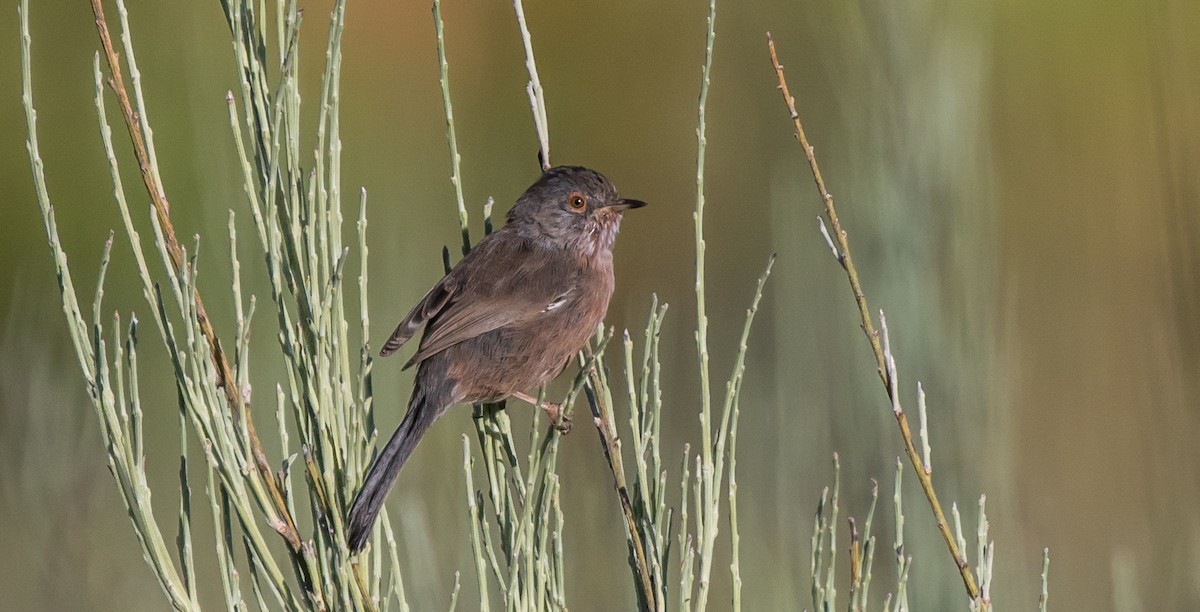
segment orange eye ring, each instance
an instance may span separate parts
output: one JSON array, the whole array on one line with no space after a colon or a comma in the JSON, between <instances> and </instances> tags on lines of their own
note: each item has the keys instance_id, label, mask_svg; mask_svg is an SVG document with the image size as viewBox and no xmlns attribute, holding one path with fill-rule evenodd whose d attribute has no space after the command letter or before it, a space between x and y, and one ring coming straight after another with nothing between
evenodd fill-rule
<instances>
[{"instance_id":1,"label":"orange eye ring","mask_svg":"<svg viewBox=\"0 0 1200 612\"><path fill-rule=\"evenodd\" d=\"M581 192L572 192L568 197L567 202L568 206L572 211L581 212L587 208L587 199Z\"/></svg>"}]
</instances>

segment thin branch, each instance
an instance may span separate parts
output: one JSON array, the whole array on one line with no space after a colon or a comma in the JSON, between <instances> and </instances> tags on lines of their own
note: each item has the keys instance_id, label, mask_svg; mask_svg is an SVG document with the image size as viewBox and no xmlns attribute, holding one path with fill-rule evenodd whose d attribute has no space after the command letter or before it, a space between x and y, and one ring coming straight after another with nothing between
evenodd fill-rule
<instances>
[{"instance_id":1,"label":"thin branch","mask_svg":"<svg viewBox=\"0 0 1200 612\"><path fill-rule=\"evenodd\" d=\"M526 59L525 65L530 78L526 88L529 99L540 146L539 159L543 170L547 170L551 167L548 128L548 122L543 90L538 73L534 56L530 32L527 25L521 0L513 0L514 9L520 30Z\"/></svg>"},{"instance_id":2,"label":"thin branch","mask_svg":"<svg viewBox=\"0 0 1200 612\"><path fill-rule=\"evenodd\" d=\"M712 426L711 390L707 336L708 321L706 311L705 278L705 259L706 245L704 233L706 135L706 108L710 85L715 32L716 1L709 0L707 13L705 53L697 113L696 202L693 216L695 239L695 285L697 320L696 334L701 392L701 468L697 472L697 503L703 502L697 511L697 535L700 565L696 610L706 610L714 546L718 528L719 508L716 501L721 476L716 465L722 458L714 459L716 448ZM722 454L724 449L725 431L722 427L716 434Z\"/></svg>"},{"instance_id":3,"label":"thin branch","mask_svg":"<svg viewBox=\"0 0 1200 612\"><path fill-rule=\"evenodd\" d=\"M848 522L851 540L849 549L850 557L850 585L849 589L850 611L855 612L862 609L858 604L857 600L862 582L862 553L860 547L861 543L856 521L854 517L849 517Z\"/></svg>"},{"instance_id":4,"label":"thin branch","mask_svg":"<svg viewBox=\"0 0 1200 612\"><path fill-rule=\"evenodd\" d=\"M458 151L456 132L449 88L448 65L445 49L444 26L441 14L441 0L434 0L432 9L435 28L439 65L439 77L447 128L447 137L451 156L452 168L451 182L454 187L463 243L461 252L464 256L470 251L469 224L461 180L461 157Z\"/></svg>"},{"instance_id":5,"label":"thin branch","mask_svg":"<svg viewBox=\"0 0 1200 612\"><path fill-rule=\"evenodd\" d=\"M592 411L603 452L614 478L614 483L625 520L631 557L634 562L633 567L640 590L638 594L639 604L642 610L655 610L659 608L651 574L651 570L646 554L646 546L635 516L623 467L619 440L616 435L611 409L601 396L600 391L606 388L597 371L596 366L591 365L586 372L588 384L583 388Z\"/></svg>"},{"instance_id":6,"label":"thin branch","mask_svg":"<svg viewBox=\"0 0 1200 612\"><path fill-rule=\"evenodd\" d=\"M888 394L904 443L906 452L935 516L938 528L960 573L968 595L974 602L982 599L974 575L950 529L932 483L931 470L927 470L915 446L906 414L900 407L894 376L894 360L882 345L879 332L875 329L864 293L850 251L847 235L841 225L832 196L828 191L819 169L812 147L808 141L784 76L783 68L778 59L772 36L767 33L768 47L771 61L776 73L778 85L794 125L795 135L804 150L837 244L840 262L845 270L860 313L861 327L868 339L877 363L877 372Z\"/></svg>"},{"instance_id":7,"label":"thin branch","mask_svg":"<svg viewBox=\"0 0 1200 612\"><path fill-rule=\"evenodd\" d=\"M1050 561L1049 548L1043 549L1043 560L1041 576L1041 590L1039 598L1039 608L1040 612L1046 612L1048 599L1048 578Z\"/></svg>"}]
</instances>

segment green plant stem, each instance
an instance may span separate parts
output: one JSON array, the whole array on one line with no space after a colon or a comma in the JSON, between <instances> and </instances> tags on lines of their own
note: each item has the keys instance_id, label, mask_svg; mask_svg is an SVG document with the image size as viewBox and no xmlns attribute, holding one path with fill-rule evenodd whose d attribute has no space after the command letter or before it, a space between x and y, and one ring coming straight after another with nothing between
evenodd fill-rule
<instances>
[{"instance_id":1,"label":"green plant stem","mask_svg":"<svg viewBox=\"0 0 1200 612\"><path fill-rule=\"evenodd\" d=\"M443 102L452 167L451 182L454 187L462 237L462 255L466 255L471 247L469 235L469 223L461 180L461 157L458 151L456 131L449 87L448 62L446 58L444 28L441 12L441 0L434 0L432 10L435 27L439 67L439 80Z\"/></svg>"},{"instance_id":2,"label":"green plant stem","mask_svg":"<svg viewBox=\"0 0 1200 612\"><path fill-rule=\"evenodd\" d=\"M704 229L706 134L706 108L711 79L712 58L715 35L716 1L710 0L708 6L705 52L698 106L697 126L696 201L694 216L695 242L695 286L697 317L696 336L701 390L701 463L696 475L699 486L696 500L699 505L696 518L699 560L699 588L696 600L696 610L706 610L714 544L717 534L719 509L716 503L717 477L715 472L709 363L705 285L705 250Z\"/></svg>"},{"instance_id":3,"label":"green plant stem","mask_svg":"<svg viewBox=\"0 0 1200 612\"><path fill-rule=\"evenodd\" d=\"M605 390L606 386L600 379L597 368L591 367L586 374L589 383L585 388L586 396L592 409L598 434L605 458L614 477L614 482L625 523L635 580L639 588L638 595L639 606L644 610L656 610L658 605L650 568L646 554L646 547L632 505L622 463L620 444L617 438L611 410L606 399L598 390Z\"/></svg>"},{"instance_id":4,"label":"green plant stem","mask_svg":"<svg viewBox=\"0 0 1200 612\"><path fill-rule=\"evenodd\" d=\"M513 5L520 31L525 55L525 64L530 79L526 88L530 103L540 147L539 157L543 171L551 168L550 155L550 144L548 129L548 121L543 89L540 81L532 46L531 35L526 22L522 0L513 0Z\"/></svg>"},{"instance_id":5,"label":"green plant stem","mask_svg":"<svg viewBox=\"0 0 1200 612\"><path fill-rule=\"evenodd\" d=\"M732 374L728 382L721 431L728 431L729 448L728 452L729 462L728 499L730 514L729 518L731 533L731 576L733 583L732 601L735 612L741 610L741 599L742 581L740 570L740 536L738 530L736 466L736 448L738 424L740 415L740 395L745 369L745 358L748 348L748 341L753 322L761 301L766 283L770 275L776 256L772 253L757 284L750 306L747 310ZM722 473L722 461L725 455L723 445L718 444L716 474Z\"/></svg>"},{"instance_id":6,"label":"green plant stem","mask_svg":"<svg viewBox=\"0 0 1200 612\"><path fill-rule=\"evenodd\" d=\"M1048 578L1050 562L1049 548L1043 549L1043 559L1041 577L1041 590L1039 598L1039 608L1040 612L1046 612L1048 600Z\"/></svg>"},{"instance_id":7,"label":"green plant stem","mask_svg":"<svg viewBox=\"0 0 1200 612\"><path fill-rule=\"evenodd\" d=\"M271 500L272 515L268 515L268 521L281 535L296 558L303 557L300 537L279 485L257 435L248 406L243 406L234 375L197 290L194 295L197 322L209 346L212 360L231 411L245 424L260 479L266 484ZM115 94L132 141L140 172L159 224L163 232L171 262L177 272L183 266L183 251L178 242L169 213L169 203L153 169L146 142L126 90L119 60L113 45L100 0L91 0L96 26L110 71L109 85ZM301 575L301 581L315 601L321 601L320 586L311 575Z\"/></svg>"},{"instance_id":8,"label":"green plant stem","mask_svg":"<svg viewBox=\"0 0 1200 612\"><path fill-rule=\"evenodd\" d=\"M88 340L88 326L83 319L65 254L57 230L56 218L45 181L44 166L40 156L36 113L32 96L31 39L29 32L29 1L23 0L19 6L22 83L22 104L26 118L27 146L38 204L42 215L60 289L64 314L79 363L89 384L89 391L107 441L108 462L137 533L144 555L172 606L178 610L198 610L187 586L172 563L160 530L154 522L152 509L148 497L144 468L140 456L127 452L131 447L141 447L140 410L137 400L133 399L132 422L125 422L121 415L128 415L123 400L118 414L111 388L103 386L108 380L99 316L104 274L111 248L111 235L106 245L93 308L92 340ZM137 374L134 323L131 323L127 344L130 390L136 390ZM121 367L120 341L117 345L117 365ZM118 369L118 380L124 374Z\"/></svg>"}]
</instances>

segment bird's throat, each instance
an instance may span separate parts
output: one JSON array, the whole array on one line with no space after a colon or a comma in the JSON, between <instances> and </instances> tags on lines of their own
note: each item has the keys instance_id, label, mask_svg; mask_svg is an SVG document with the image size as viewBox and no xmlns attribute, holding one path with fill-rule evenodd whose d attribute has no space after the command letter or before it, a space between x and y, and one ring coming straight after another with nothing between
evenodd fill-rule
<instances>
[{"instance_id":1,"label":"bird's throat","mask_svg":"<svg viewBox=\"0 0 1200 612\"><path fill-rule=\"evenodd\" d=\"M611 253L621 222L621 215L618 213L601 216L597 214L587 221L584 232L576 239L575 249L585 264L593 267L597 264L611 262Z\"/></svg>"}]
</instances>

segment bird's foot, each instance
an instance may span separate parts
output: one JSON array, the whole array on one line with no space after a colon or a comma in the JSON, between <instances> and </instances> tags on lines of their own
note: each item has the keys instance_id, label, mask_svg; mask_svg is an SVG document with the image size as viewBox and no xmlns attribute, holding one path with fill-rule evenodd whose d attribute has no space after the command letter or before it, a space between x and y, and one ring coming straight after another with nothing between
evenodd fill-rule
<instances>
[{"instance_id":1,"label":"bird's foot","mask_svg":"<svg viewBox=\"0 0 1200 612\"><path fill-rule=\"evenodd\" d=\"M512 396L531 404L545 411L553 427L559 431L559 433L564 435L570 432L572 425L572 419L563 413L562 404L551 402L543 402L539 403L538 399L523 393L516 393Z\"/></svg>"},{"instance_id":2,"label":"bird's foot","mask_svg":"<svg viewBox=\"0 0 1200 612\"><path fill-rule=\"evenodd\" d=\"M545 402L541 407L547 413L552 425L560 434L565 435L571 431L572 425L571 419L562 412L562 405L557 403Z\"/></svg>"}]
</instances>

